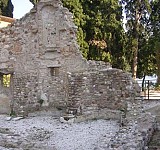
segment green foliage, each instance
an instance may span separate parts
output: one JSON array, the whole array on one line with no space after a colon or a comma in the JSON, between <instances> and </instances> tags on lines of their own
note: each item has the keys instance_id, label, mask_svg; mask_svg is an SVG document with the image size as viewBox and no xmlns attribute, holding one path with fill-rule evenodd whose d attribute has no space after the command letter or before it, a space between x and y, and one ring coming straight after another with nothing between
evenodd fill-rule
<instances>
[{"instance_id":1,"label":"green foliage","mask_svg":"<svg viewBox=\"0 0 160 150\"><path fill-rule=\"evenodd\" d=\"M0 0L0 15L1 15L9 17L13 17L13 8L14 8L12 3L11 0Z\"/></svg>"},{"instance_id":2,"label":"green foliage","mask_svg":"<svg viewBox=\"0 0 160 150\"><path fill-rule=\"evenodd\" d=\"M151 5L152 11L150 17L150 25L149 27L150 31L150 35L149 40L152 44L152 49L154 52L154 56L156 60L157 70L156 74L157 74L158 77L157 84L160 85L160 2L159 0L155 0L153 1L152 1Z\"/></svg>"},{"instance_id":3,"label":"green foliage","mask_svg":"<svg viewBox=\"0 0 160 150\"><path fill-rule=\"evenodd\" d=\"M154 89L154 90L159 91L160 91L160 85L158 84L157 84Z\"/></svg>"},{"instance_id":4,"label":"green foliage","mask_svg":"<svg viewBox=\"0 0 160 150\"><path fill-rule=\"evenodd\" d=\"M138 61L137 56L138 58L139 49L141 49L140 44L141 38L143 38L141 34L143 34L146 32L146 28L148 21L149 18L148 17L150 13L151 10L149 1L147 0L142 1L140 0L133 1L131 0L121 0L121 1L125 7L126 18L127 20L126 29L127 29L128 45L127 47L129 52L132 59L129 60L132 65L132 74L135 79L137 75L137 69ZM139 58L142 59L144 58Z\"/></svg>"},{"instance_id":5,"label":"green foliage","mask_svg":"<svg viewBox=\"0 0 160 150\"><path fill-rule=\"evenodd\" d=\"M80 0L62 0L64 6L68 8L70 12L72 12L74 16L74 22L77 27L78 27L77 34L77 40L79 44L80 48L80 50L81 50L84 57L86 58L87 56L88 47L88 43L85 41L86 33L84 33L83 28L86 22L85 19L85 15L84 15L82 6Z\"/></svg>"},{"instance_id":6,"label":"green foliage","mask_svg":"<svg viewBox=\"0 0 160 150\"><path fill-rule=\"evenodd\" d=\"M101 60L105 61L110 62L112 63L113 67L124 69L125 69L129 68L127 60L125 55L126 51L125 46L125 35L124 30L122 26L122 8L118 0L87 0L89 1L81 0L63 0L63 2L64 6L68 8L74 15L74 19L75 23L78 27L78 30L77 39L84 57L90 60Z\"/></svg>"},{"instance_id":7,"label":"green foliage","mask_svg":"<svg viewBox=\"0 0 160 150\"><path fill-rule=\"evenodd\" d=\"M28 0L34 5L40 1L41 0Z\"/></svg>"},{"instance_id":8,"label":"green foliage","mask_svg":"<svg viewBox=\"0 0 160 150\"><path fill-rule=\"evenodd\" d=\"M153 47L154 47L154 43L153 39L148 39L144 34L143 37L141 37L139 44L138 61L138 70L137 75L140 79L143 75L151 75L156 74L157 67L156 62L156 56L155 58L156 54L155 51Z\"/></svg>"},{"instance_id":9,"label":"green foliage","mask_svg":"<svg viewBox=\"0 0 160 150\"><path fill-rule=\"evenodd\" d=\"M3 75L3 86L6 87L10 87L11 74L6 74L8 75Z\"/></svg>"},{"instance_id":10,"label":"green foliage","mask_svg":"<svg viewBox=\"0 0 160 150\"><path fill-rule=\"evenodd\" d=\"M108 61L112 63L113 67L124 69L125 64L127 64L127 61L124 61L126 56L125 55L125 36L124 31L122 25L122 8L118 0L92 0L88 1L82 1L82 5L83 9L85 15L86 23L83 28L83 30L86 34L86 36L85 40L89 45L87 59L91 59L98 60ZM104 46L99 46L96 42L103 43L104 40L105 42Z\"/></svg>"}]
</instances>

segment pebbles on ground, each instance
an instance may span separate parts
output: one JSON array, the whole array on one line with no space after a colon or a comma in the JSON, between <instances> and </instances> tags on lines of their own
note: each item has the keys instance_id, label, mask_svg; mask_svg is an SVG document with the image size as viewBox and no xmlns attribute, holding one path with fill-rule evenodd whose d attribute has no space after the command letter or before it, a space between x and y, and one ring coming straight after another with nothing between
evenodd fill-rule
<instances>
[{"instance_id":1,"label":"pebbles on ground","mask_svg":"<svg viewBox=\"0 0 160 150\"><path fill-rule=\"evenodd\" d=\"M89 150L100 149L100 147L104 147L109 143L110 139L114 137L116 133L119 129L119 125L117 121L109 120L93 120L79 123L67 124L60 123L58 119L54 119L53 117L49 116L40 116L22 119L20 120L11 120L9 121L5 120L6 116L2 115L0 115L0 128L6 128L13 134L11 138L9 138L9 134L0 133L0 134L3 138L2 143L0 140L0 146L2 146L6 146L2 144L3 140L5 140L11 142L11 140L14 144L9 146L13 146L15 147L11 147L12 149L13 150L19 149L28 146L28 148L36 150L36 148L40 150L65 150ZM4 150L10 150L10 147L5 147L4 148ZM0 150L3 150L1 147L0 148ZM14 136L14 135L18 135L19 136Z\"/></svg>"}]
</instances>

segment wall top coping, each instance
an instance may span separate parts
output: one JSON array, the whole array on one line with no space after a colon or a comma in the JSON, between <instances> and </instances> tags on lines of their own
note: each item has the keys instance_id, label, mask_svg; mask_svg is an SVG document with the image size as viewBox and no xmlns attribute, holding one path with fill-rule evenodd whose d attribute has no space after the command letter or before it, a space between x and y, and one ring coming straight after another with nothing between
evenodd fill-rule
<instances>
[{"instance_id":1,"label":"wall top coping","mask_svg":"<svg viewBox=\"0 0 160 150\"><path fill-rule=\"evenodd\" d=\"M16 21L16 19L4 16L0 15L0 21L9 22L7 23L11 23L15 21Z\"/></svg>"}]
</instances>

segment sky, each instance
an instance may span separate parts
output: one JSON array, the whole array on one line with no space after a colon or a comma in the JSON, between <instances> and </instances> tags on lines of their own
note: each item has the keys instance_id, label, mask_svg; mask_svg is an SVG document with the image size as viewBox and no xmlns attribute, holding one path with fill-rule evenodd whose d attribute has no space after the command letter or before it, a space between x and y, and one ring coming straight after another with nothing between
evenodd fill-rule
<instances>
[{"instance_id":1,"label":"sky","mask_svg":"<svg viewBox=\"0 0 160 150\"><path fill-rule=\"evenodd\" d=\"M21 18L32 9L30 8L33 8L33 4L32 6L31 2L28 1L30 0L12 0L12 4L14 5L14 9L13 16L14 18L19 19Z\"/></svg>"}]
</instances>

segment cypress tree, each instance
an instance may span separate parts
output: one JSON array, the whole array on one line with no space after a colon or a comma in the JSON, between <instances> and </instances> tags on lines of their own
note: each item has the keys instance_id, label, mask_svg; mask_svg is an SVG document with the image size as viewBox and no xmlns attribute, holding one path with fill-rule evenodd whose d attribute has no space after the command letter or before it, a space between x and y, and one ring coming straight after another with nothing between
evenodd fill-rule
<instances>
[{"instance_id":1,"label":"cypress tree","mask_svg":"<svg viewBox=\"0 0 160 150\"><path fill-rule=\"evenodd\" d=\"M127 22L127 32L129 40L129 45L131 46L127 47L130 49L130 53L132 58L132 75L135 80L137 76L138 54L139 48L139 42L140 34L144 31L147 19L148 14L149 16L150 9L150 5L148 0L122 0L122 2L125 6L125 10Z\"/></svg>"},{"instance_id":2,"label":"cypress tree","mask_svg":"<svg viewBox=\"0 0 160 150\"><path fill-rule=\"evenodd\" d=\"M14 8L12 3L11 0L0 0L0 15L1 15L13 18L13 10Z\"/></svg>"}]
</instances>

